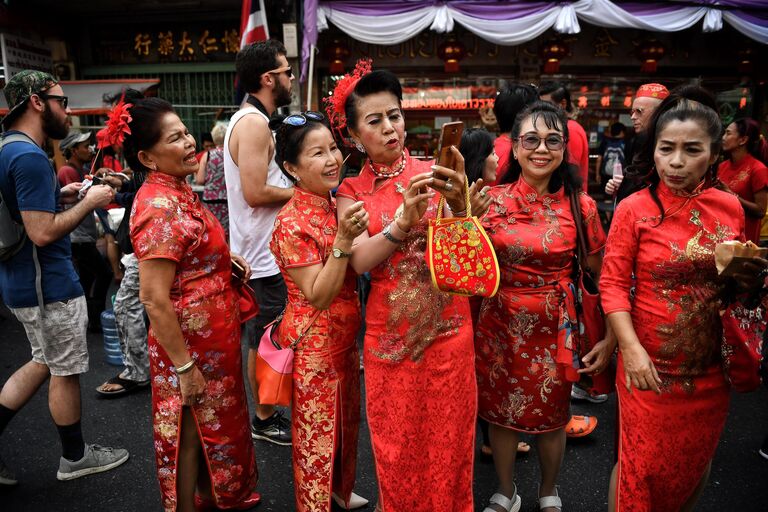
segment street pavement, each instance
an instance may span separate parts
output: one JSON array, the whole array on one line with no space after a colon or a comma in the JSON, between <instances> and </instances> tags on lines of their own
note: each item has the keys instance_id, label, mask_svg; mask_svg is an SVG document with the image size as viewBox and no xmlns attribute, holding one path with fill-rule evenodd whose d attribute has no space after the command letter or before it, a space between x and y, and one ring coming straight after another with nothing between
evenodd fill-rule
<instances>
[{"instance_id":1,"label":"street pavement","mask_svg":"<svg viewBox=\"0 0 768 512\"><path fill-rule=\"evenodd\" d=\"M127 448L131 454L129 461L115 470L66 482L59 482L56 477L60 452L58 437L47 408L47 391L43 388L14 419L0 439L0 452L7 465L15 471L20 483L11 489L0 485L0 512L161 512L153 455L149 390L116 399L99 399L94 388L121 370L105 362L102 340L99 335L89 334L91 370L81 378L83 406L83 430L87 442ZM768 462L756 453L768 429L768 392L761 390L750 394L734 394L729 419L715 458L710 481L696 510L701 512L768 511ZM595 433L585 439L569 441L560 482L560 494L567 512L606 511L608 482L613 456L615 413L615 400L613 396L604 404L574 403L573 412L597 416L600 423ZM256 448L260 476L258 489L264 500L254 511L294 511L290 449L259 441ZM20 324L4 309L0 309L0 383L4 383L13 371L29 359L29 346ZM363 413L358 460L356 492L372 501L364 511L373 511L376 500L376 481L367 426ZM534 452L521 456L518 465L518 488L525 512L536 511L538 468ZM481 511L494 491L496 483L492 465L483 463L477 457L474 474L475 509ZM418 479L420 475L403 475L404 487L409 479ZM705 426L709 418L701 417L701 425Z\"/></svg>"}]
</instances>

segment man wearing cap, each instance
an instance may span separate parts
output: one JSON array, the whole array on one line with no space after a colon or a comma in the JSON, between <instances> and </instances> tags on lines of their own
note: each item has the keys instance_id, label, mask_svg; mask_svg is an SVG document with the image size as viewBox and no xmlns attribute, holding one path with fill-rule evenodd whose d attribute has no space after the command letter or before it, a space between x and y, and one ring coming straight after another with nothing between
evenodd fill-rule
<instances>
[{"instance_id":1,"label":"man wearing cap","mask_svg":"<svg viewBox=\"0 0 768 512\"><path fill-rule=\"evenodd\" d=\"M625 161L631 166L635 154L644 142L647 126L654 112L665 98L669 97L669 91L664 85L656 83L642 84L637 91L630 112L635 134L634 138L628 142L626 146ZM611 195L616 194L617 202L642 188L643 184L638 177L629 177L625 179L620 177L610 179L607 183L605 189L606 194Z\"/></svg>"},{"instance_id":2,"label":"man wearing cap","mask_svg":"<svg viewBox=\"0 0 768 512\"><path fill-rule=\"evenodd\" d=\"M79 374L88 371L88 355L86 342L87 310L83 291L72 263L70 243L67 236L94 208L106 206L114 196L113 190L106 185L92 186L78 203L79 184L72 184L60 189L53 169L42 147L48 138L61 139L67 136L68 124L67 98L53 76L39 71L25 70L13 76L6 85L4 92L10 111L1 123L5 130L0 158L0 189L12 217L24 226L27 238L19 252L0 263L0 288L5 303L24 327L31 345L32 359L13 374L0 390L0 435L13 417L49 378L48 408L60 435L62 450L57 479L68 480L111 469L125 462L129 455L126 450L108 448L84 443L82 435ZM0 484L11 485L17 483L13 473L0 461ZM61 211L60 203L74 204L69 210Z\"/></svg>"}]
</instances>

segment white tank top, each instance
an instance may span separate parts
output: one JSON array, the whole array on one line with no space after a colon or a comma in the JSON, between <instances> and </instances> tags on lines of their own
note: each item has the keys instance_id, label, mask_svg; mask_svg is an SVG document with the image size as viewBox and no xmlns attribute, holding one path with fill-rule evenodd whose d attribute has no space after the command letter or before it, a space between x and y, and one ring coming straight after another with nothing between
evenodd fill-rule
<instances>
[{"instance_id":1,"label":"white tank top","mask_svg":"<svg viewBox=\"0 0 768 512\"><path fill-rule=\"evenodd\" d=\"M242 256L251 266L252 278L268 277L279 273L279 269L269 248L269 244L273 231L275 218L283 205L250 207L245 200L242 187L239 168L235 163L230 153L229 142L232 131L239 120L246 115L253 114L261 115L268 123L268 118L256 108L243 108L236 112L231 119L224 139L224 167L230 225L230 247L233 252ZM269 163L266 183L271 186L282 188L289 188L293 185L283 174L273 157ZM241 134L240 139L243 142L245 134Z\"/></svg>"}]
</instances>

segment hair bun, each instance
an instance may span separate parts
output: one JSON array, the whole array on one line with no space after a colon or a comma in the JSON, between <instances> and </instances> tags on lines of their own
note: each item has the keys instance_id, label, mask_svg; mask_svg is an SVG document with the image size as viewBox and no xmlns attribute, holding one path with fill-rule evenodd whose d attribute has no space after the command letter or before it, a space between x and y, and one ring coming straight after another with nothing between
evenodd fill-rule
<instances>
[{"instance_id":1,"label":"hair bun","mask_svg":"<svg viewBox=\"0 0 768 512\"><path fill-rule=\"evenodd\" d=\"M274 131L278 129L282 125L283 121L287 116L279 114L275 114L270 118L269 123L269 128Z\"/></svg>"}]
</instances>

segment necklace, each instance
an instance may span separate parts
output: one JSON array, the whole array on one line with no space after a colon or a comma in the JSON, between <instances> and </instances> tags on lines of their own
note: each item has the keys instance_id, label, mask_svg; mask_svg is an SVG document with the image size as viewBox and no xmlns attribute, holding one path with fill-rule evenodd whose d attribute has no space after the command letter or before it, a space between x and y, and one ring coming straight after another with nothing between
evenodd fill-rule
<instances>
[{"instance_id":1,"label":"necklace","mask_svg":"<svg viewBox=\"0 0 768 512\"><path fill-rule=\"evenodd\" d=\"M403 151L401 155L400 163L398 165L391 169L384 166L379 166L378 170L370 159L368 161L369 166L371 170L377 177L388 178L392 178L400 175L404 170L406 164L405 151Z\"/></svg>"}]
</instances>

